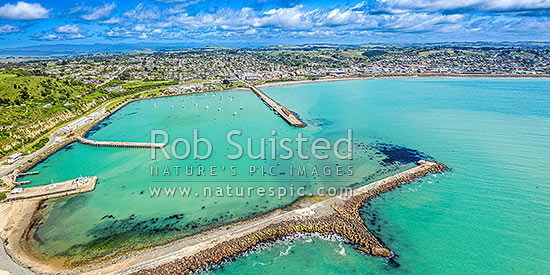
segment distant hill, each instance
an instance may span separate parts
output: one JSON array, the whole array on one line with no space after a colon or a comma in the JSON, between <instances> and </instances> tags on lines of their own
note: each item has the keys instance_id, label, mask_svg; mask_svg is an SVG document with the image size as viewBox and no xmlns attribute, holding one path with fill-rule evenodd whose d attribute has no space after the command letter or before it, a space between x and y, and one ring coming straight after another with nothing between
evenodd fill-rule
<instances>
[{"instance_id":1,"label":"distant hill","mask_svg":"<svg viewBox=\"0 0 550 275\"><path fill-rule=\"evenodd\" d=\"M196 46L205 46L179 43L177 44L151 43L129 44L119 43L121 44L100 44L82 45L66 44L44 45L30 46L0 49L0 58L19 57L41 57L56 56L79 55L102 53L119 53L140 50L152 50L156 51L161 50L168 50L193 47Z\"/></svg>"},{"instance_id":2,"label":"distant hill","mask_svg":"<svg viewBox=\"0 0 550 275\"><path fill-rule=\"evenodd\" d=\"M0 48L0 58L21 57L40 57L63 56L82 55L104 53L121 53L133 51L150 51L173 50L195 48L226 49L237 49L239 45L223 45L215 46L202 43L158 43L148 42L143 43L92 44L88 45L62 44L42 45L8 48ZM299 49L308 50L344 48L387 48L430 47L472 47L476 48L485 47L550 47L550 42L443 42L439 43L417 43L409 44L375 43L351 45L339 44L313 44L291 45L256 46L250 48L259 48L269 50L279 50L284 49L295 50Z\"/></svg>"}]
</instances>

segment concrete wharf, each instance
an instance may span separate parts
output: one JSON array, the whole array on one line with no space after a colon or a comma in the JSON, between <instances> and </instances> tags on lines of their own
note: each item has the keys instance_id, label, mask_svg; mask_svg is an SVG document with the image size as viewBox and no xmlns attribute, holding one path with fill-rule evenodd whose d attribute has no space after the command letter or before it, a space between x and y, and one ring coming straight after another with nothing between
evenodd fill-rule
<instances>
[{"instance_id":1,"label":"concrete wharf","mask_svg":"<svg viewBox=\"0 0 550 275\"><path fill-rule=\"evenodd\" d=\"M75 194L87 192L94 190L97 182L97 176L91 177L83 177L58 183L54 183L40 186L24 188L21 189L21 192L17 193L7 193L7 197L4 201L13 201L27 199L47 199L65 196Z\"/></svg>"}]
</instances>

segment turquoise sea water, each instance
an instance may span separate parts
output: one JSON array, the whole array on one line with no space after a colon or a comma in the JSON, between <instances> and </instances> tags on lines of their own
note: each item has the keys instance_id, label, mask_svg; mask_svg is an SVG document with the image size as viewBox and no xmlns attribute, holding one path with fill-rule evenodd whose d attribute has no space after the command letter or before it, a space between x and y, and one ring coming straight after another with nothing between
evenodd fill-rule
<instances>
[{"instance_id":1,"label":"turquoise sea water","mask_svg":"<svg viewBox=\"0 0 550 275\"><path fill-rule=\"evenodd\" d=\"M411 166L405 159L398 163L391 162L400 156L389 153L385 144L393 144L420 151L452 168L451 172L429 177L376 198L361 210L367 225L398 256L395 263L361 254L340 241L328 241L316 238L276 244L210 271L216 273L243 274L297 272L306 266L306 273L466 273L497 272L546 273L550 268L547 258L549 253L550 197L550 81L539 79L379 79L271 87L262 90L297 113L309 123L305 129L292 129L273 114L248 91L231 91L193 100L200 104L195 108L190 96L141 101L127 105L90 134L90 138L100 140L148 141L150 129L167 129L171 135L190 137L192 128L197 128L214 142L214 157L206 161L151 161L148 150L91 147L77 144L57 153L35 168L41 174L28 177L34 185L73 178L83 174L98 175L100 181L95 192L49 201L50 210L35 235L34 248L47 256L79 257L84 252L100 256L128 246L166 241L220 224L263 213L293 201L297 196L287 196L281 199L260 197L235 198L173 197L150 198L148 186L202 186L200 182L181 181L191 179L173 175L150 177L150 165L236 165L241 170L235 178L219 172L218 181L207 184L224 186L229 181L234 184L270 186L288 186L289 177L249 177L246 173L249 165L303 166L354 165L355 175L350 177L303 177L304 181L294 183L312 190L320 186L342 186L369 181ZM223 146L227 129L241 129L246 137L269 137L273 128L280 137L295 137L300 130L308 137L325 137L331 140L344 136L347 128L353 129L355 146L353 161L255 161L247 159L228 161L223 156L229 148ZM219 95L223 96L222 111L217 111Z\"/></svg>"},{"instance_id":2,"label":"turquoise sea water","mask_svg":"<svg viewBox=\"0 0 550 275\"><path fill-rule=\"evenodd\" d=\"M310 262L306 273L317 274L323 273L332 274L349 273L458 274L503 273L542 274L549 272L550 236L550 80L522 79L394 79L290 86L265 89L269 94L285 101L297 94L315 98L314 102L321 103L328 97L338 99L330 108L338 113L345 109L357 110L355 118L367 127L370 135L390 143L400 144L423 151L451 167L452 172L430 177L378 197L361 210L367 225L397 256L397 265L369 256L363 256L346 245L346 256L339 255L334 243L319 240L313 245L299 241L292 246L291 252L276 259L272 256L288 250L288 244L278 244L263 251L235 261L213 272L232 274L279 274ZM335 266L334 262L344 263Z\"/></svg>"},{"instance_id":3,"label":"turquoise sea water","mask_svg":"<svg viewBox=\"0 0 550 275\"><path fill-rule=\"evenodd\" d=\"M300 197L296 190L302 186L304 195L315 194L320 187L344 187L355 183L360 184L372 179L381 177L412 166L411 162L387 163L394 158L383 155L374 143L364 144L372 139L359 133L353 136L354 146L353 160L335 160L334 153L327 153L328 160L316 160L304 149L307 161L296 157L286 161L281 158L271 159L270 141L266 140L266 160L246 156L232 161L225 156L238 151L226 141L226 134L231 130L241 130L243 135L232 137L248 151L247 141L250 137L254 156L261 151L261 138L296 138L299 132L309 138L322 137L332 142L347 136L347 128L341 128L328 120L311 120L311 126L304 129L289 127L283 120L276 116L247 89L224 92L163 98L133 102L111 116L89 132L88 139L102 140L151 142L151 130L165 130L169 135L171 145L176 138L183 138L193 143L193 130L197 129L199 138L208 138L212 146L212 157L203 160L190 157L182 160L174 159L174 153L170 152L171 160L164 159L161 153L153 160L149 149L94 147L77 143L69 145L35 167L41 174L26 177L32 182L29 186L62 181L86 175L98 176L98 184L93 192L48 201L42 222L34 234L30 244L33 251L45 258L58 257L68 258L73 265L111 255L116 252L159 244L224 224L263 214L291 203ZM261 194L250 188L274 188L274 192L265 191ZM187 146L181 143L176 152L183 155ZM198 146L200 156L206 153L206 146L202 144ZM339 146L339 153L344 154L350 150L345 146ZM306 170L305 175L297 176L299 166ZM161 188L157 196L150 192L155 188ZM192 188L188 195L181 189L171 188ZM249 171L252 165L257 171L251 176ZM276 147L276 153L287 154L281 149ZM353 166L353 175L349 174L349 166ZM221 196L217 195L220 188L223 192ZM227 191L228 184L234 192ZM199 167L204 167L200 176ZM312 173L315 166L318 173ZM266 174L260 174L262 167ZM272 167L272 175L267 174Z\"/></svg>"}]
</instances>

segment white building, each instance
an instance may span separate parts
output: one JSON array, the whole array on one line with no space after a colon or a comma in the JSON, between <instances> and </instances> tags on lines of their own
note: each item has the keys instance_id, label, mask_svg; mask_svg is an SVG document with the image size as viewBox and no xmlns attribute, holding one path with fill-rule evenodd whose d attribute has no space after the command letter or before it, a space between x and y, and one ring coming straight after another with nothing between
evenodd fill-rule
<instances>
[{"instance_id":1,"label":"white building","mask_svg":"<svg viewBox=\"0 0 550 275\"><path fill-rule=\"evenodd\" d=\"M83 126L91 120L91 118L87 117L82 117L69 124L57 131L57 133L62 134L66 134L72 132L77 129Z\"/></svg>"},{"instance_id":2,"label":"white building","mask_svg":"<svg viewBox=\"0 0 550 275\"><path fill-rule=\"evenodd\" d=\"M5 163L10 164L11 164L18 160L23 154L19 152L18 152L16 153L15 153L5 158Z\"/></svg>"}]
</instances>

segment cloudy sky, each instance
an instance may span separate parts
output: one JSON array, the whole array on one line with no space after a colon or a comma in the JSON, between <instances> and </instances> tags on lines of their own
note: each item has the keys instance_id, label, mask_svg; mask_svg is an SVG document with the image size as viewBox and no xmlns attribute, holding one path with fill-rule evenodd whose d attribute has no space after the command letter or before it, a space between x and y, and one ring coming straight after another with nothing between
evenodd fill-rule
<instances>
[{"instance_id":1,"label":"cloudy sky","mask_svg":"<svg viewBox=\"0 0 550 275\"><path fill-rule=\"evenodd\" d=\"M230 45L249 46L283 44L320 43L339 43L354 44L374 42L430 42L453 41L550 41L550 0L386 0L354 1L300 0L290 1L246 0L242 1L226 0L211 1L205 0L162 0L136 1L124 0L108 1L26 0L22 1L0 0L0 48L35 45L58 44L127 43L145 42L204 43L211 45Z\"/></svg>"}]
</instances>

